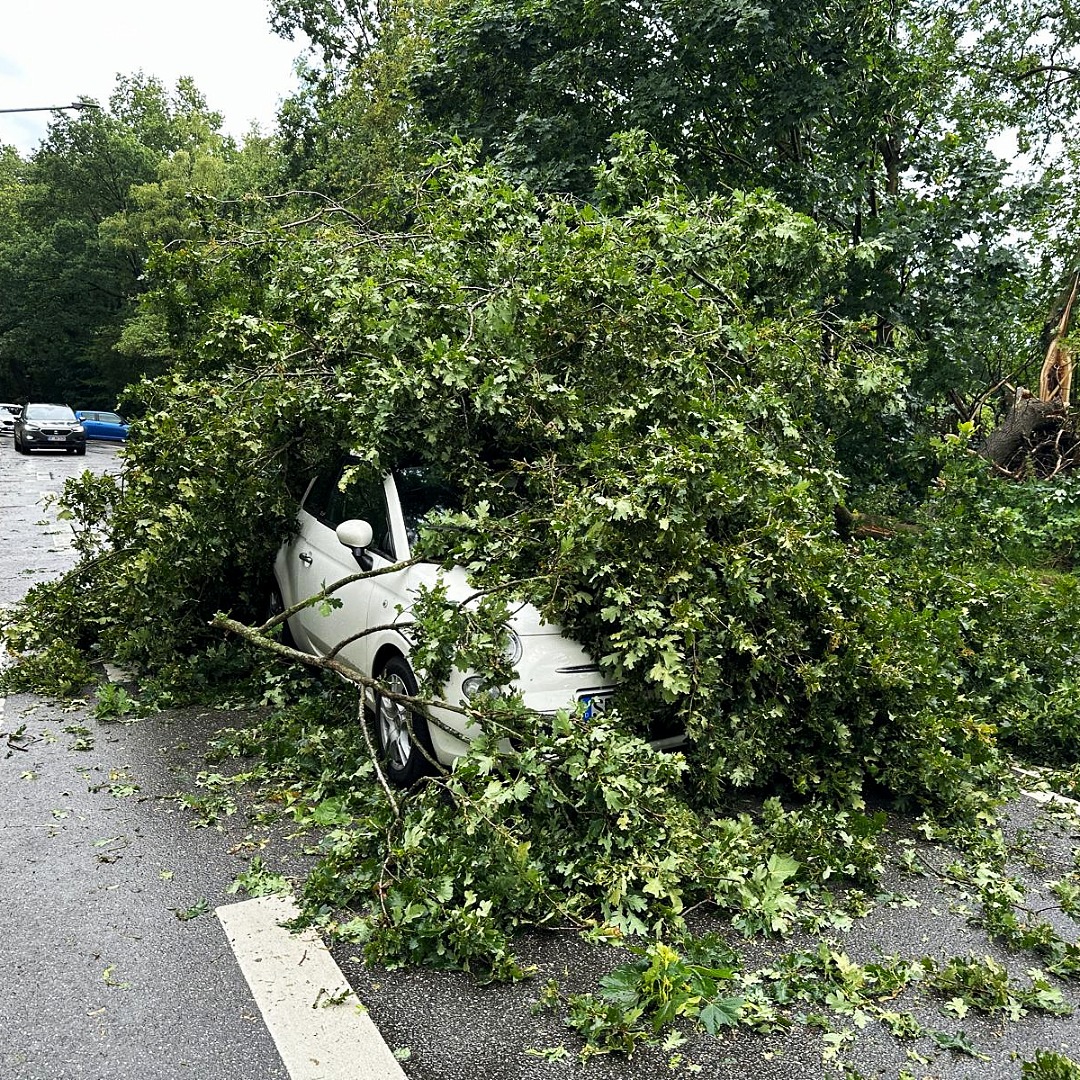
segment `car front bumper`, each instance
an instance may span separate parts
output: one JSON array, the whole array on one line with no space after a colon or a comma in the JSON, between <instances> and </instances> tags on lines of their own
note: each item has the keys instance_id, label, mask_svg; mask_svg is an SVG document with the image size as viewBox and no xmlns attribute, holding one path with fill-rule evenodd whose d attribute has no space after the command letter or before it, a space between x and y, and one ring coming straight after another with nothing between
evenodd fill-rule
<instances>
[{"instance_id":1,"label":"car front bumper","mask_svg":"<svg viewBox=\"0 0 1080 1080\"><path fill-rule=\"evenodd\" d=\"M85 448L87 439L84 432L76 432L53 429L43 428L35 431L23 431L20 438L23 446L28 449L40 449L65 450L81 448Z\"/></svg>"}]
</instances>

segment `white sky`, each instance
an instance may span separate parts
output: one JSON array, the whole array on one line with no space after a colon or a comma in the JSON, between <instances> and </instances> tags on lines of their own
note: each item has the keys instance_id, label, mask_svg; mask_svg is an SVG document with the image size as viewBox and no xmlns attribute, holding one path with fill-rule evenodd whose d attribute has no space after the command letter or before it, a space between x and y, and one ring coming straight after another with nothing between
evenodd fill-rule
<instances>
[{"instance_id":1,"label":"white sky","mask_svg":"<svg viewBox=\"0 0 1080 1080\"><path fill-rule=\"evenodd\" d=\"M224 114L226 131L239 138L257 121L265 133L273 129L277 104L295 88L294 61L303 52L303 41L291 42L273 35L268 24L268 0L27 0L4 0L0 17L0 109L19 109L68 104L81 97L91 97L106 105L118 74L155 76L171 90L179 77L190 75L212 109ZM52 116L47 111L0 116L0 142L15 146L25 157L38 145Z\"/></svg>"}]
</instances>

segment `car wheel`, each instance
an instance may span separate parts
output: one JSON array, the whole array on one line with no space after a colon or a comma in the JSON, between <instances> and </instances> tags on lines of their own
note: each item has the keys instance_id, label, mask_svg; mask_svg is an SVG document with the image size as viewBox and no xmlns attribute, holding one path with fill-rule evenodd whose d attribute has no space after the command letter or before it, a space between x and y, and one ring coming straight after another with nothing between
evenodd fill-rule
<instances>
[{"instance_id":1,"label":"car wheel","mask_svg":"<svg viewBox=\"0 0 1080 1080\"><path fill-rule=\"evenodd\" d=\"M431 763L419 747L433 757L427 722L416 711L376 690L375 695L375 728L387 780L396 785L404 787L410 786L434 770ZM410 666L403 657L396 655L389 658L377 678L393 693L416 696L417 684Z\"/></svg>"},{"instance_id":2,"label":"car wheel","mask_svg":"<svg viewBox=\"0 0 1080 1080\"><path fill-rule=\"evenodd\" d=\"M279 589L276 584L271 587L268 605L268 619L275 617L286 609ZM293 648L297 646L287 621L280 624L281 628L279 640L281 644Z\"/></svg>"},{"instance_id":3,"label":"car wheel","mask_svg":"<svg viewBox=\"0 0 1080 1080\"><path fill-rule=\"evenodd\" d=\"M75 448L75 454L78 456L84 456L86 453L86 446L80 446Z\"/></svg>"},{"instance_id":4,"label":"car wheel","mask_svg":"<svg viewBox=\"0 0 1080 1080\"><path fill-rule=\"evenodd\" d=\"M19 453L24 454L28 453L22 441L18 436L14 436L14 444L15 450Z\"/></svg>"}]
</instances>

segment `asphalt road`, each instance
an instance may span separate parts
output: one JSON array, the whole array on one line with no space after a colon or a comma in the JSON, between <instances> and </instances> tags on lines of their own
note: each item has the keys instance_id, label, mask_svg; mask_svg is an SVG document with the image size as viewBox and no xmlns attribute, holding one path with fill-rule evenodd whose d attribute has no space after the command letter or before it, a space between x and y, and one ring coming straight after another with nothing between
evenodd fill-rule
<instances>
[{"instance_id":1,"label":"asphalt road","mask_svg":"<svg viewBox=\"0 0 1080 1080\"><path fill-rule=\"evenodd\" d=\"M28 694L6 699L0 713L0 950L4 985L0 993L0 1076L5 1080L161 1080L184 1077L206 1080L276 1080L287 1076L212 909L234 898L226 890L246 864L228 850L243 841L247 829L195 829L172 795L185 787L199 766L198 749L215 729L235 717L185 713L128 725L93 721L86 707L65 708ZM70 475L117 468L115 449L92 442L85 457L16 454L6 439L0 447L0 603L10 603L33 584L54 577L72 562L69 527L42 504Z\"/></svg>"},{"instance_id":2,"label":"asphalt road","mask_svg":"<svg viewBox=\"0 0 1080 1080\"><path fill-rule=\"evenodd\" d=\"M599 978L612 967L632 958L621 949L587 947L574 935L536 934L521 940L518 957L537 966L534 982L515 986L480 986L461 973L368 971L337 949L340 964L391 1046L410 1046L413 1052L405 1068L416 1080L508 1080L658 1080L683 1075L722 1080L801 1080L840 1075L823 1062L823 1033L798 1022L782 1033L760 1035L740 1028L718 1039L684 1029L687 1041L675 1049L643 1048L632 1055L595 1058L582 1066L575 1055L579 1047L557 1013L530 1009L544 983L555 979L564 994L596 991ZM1080 1062L1080 1017L1029 1015L1016 1022L969 1013L962 1023L942 1012L942 1001L913 989L887 1004L897 1012L911 1012L924 1027L965 1036L982 1057L942 1049L929 1038L900 1041L874 1022L859 1030L850 1018L832 1017L834 1030L853 1032L854 1043L841 1057L859 1070L845 1080L1016 1080L1038 1050L1054 1050ZM865 963L894 955L913 959L992 956L1006 967L1019 986L1028 985L1027 971L1037 966L1032 956L1006 954L968 921L972 908L960 890L944 885L936 875L915 876L892 872L880 886L894 897L844 933L833 933L829 940L853 961ZM1078 819L1045 813L1038 803L1024 798L1011 808L1009 830L1025 852L1011 870L1028 884L1028 903L1036 909L1054 906L1043 883L1075 869L1074 853L1080 836ZM699 932L720 931L741 954L744 972L763 968L794 949L813 949L820 939L801 934L768 943L744 941L724 924L702 916L693 927ZM931 867L947 865L948 852L923 844L917 846ZM1046 913L1069 940L1077 940L1077 925L1065 916ZM1052 980L1072 1005L1080 1007L1077 985ZM562 1048L567 1056L556 1060L536 1056L537 1052ZM897 820L893 826L911 838L907 823Z\"/></svg>"},{"instance_id":3,"label":"asphalt road","mask_svg":"<svg viewBox=\"0 0 1080 1080\"><path fill-rule=\"evenodd\" d=\"M94 720L88 704L64 709L31 694L8 698L0 715L0 851L0 1080L174 1080L274 1080L290 1078L213 910L237 899L228 888L257 851L270 868L298 881L309 863L301 847L236 813L202 829L173 796L191 788L207 741L218 729L245 722L235 713L179 711L128 724ZM348 947L332 953L412 1080L634 1080L678 1076L796 1080L827 1076L821 1032L797 1023L783 1033L764 1036L741 1030L718 1040L690 1032L677 1050L651 1049L579 1063L576 1043L558 1013L531 1009L542 985L554 978L564 993L595 990L600 976L627 956L615 948L588 948L575 935L551 933L522 938L518 955L538 968L536 980L515 986L482 986L461 973L369 970ZM1080 1019L1028 1016L1017 1023L969 1015L959 1028L986 1060L944 1050L925 1039L905 1043L869 1024L844 1056L866 1077L936 1080L1013 1080L1038 1049L1056 1049L1080 1061ZM7 441L0 445L0 605L71 565L69 531L40 500L81 469L110 470L119 466L113 449L93 443L86 458L16 455ZM905 903L878 907L835 942L855 961L893 954L920 956L994 955L1023 983L1033 958L1005 954L969 923L965 898L933 876L894 876L882 885ZM1022 856L1014 870L1028 882L1032 907L1054 907L1044 883L1075 869L1079 819L1049 813L1032 799L1018 800L1008 824ZM764 944L733 939L749 969L815 940L805 937ZM907 991L896 1007L911 1010L927 1027L950 1028L938 1002ZM1073 941L1078 927L1058 912L1049 914ZM1059 983L1068 1001L1079 1004L1075 987ZM311 1010L307 1000L295 1002L298 1015Z\"/></svg>"}]
</instances>

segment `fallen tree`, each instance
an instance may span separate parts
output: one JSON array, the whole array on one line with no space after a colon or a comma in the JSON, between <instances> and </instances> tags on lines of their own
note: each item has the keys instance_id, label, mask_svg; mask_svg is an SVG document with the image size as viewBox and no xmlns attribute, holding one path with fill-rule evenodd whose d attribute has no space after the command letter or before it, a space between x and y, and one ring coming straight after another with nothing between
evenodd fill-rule
<instances>
[{"instance_id":1,"label":"fallen tree","mask_svg":"<svg viewBox=\"0 0 1080 1080\"><path fill-rule=\"evenodd\" d=\"M463 151L436 165L416 188L409 231L381 232L334 208L286 226L163 255L158 302L175 312L175 295L203 295L227 285L201 350L167 376L139 387L147 412L130 446L125 484L86 482L66 502L98 563L83 581L100 599L92 613L53 590L30 595L36 617L12 620L6 633L20 647L62 636L143 668L183 671L192 652L220 655L216 615L254 626L268 570L294 512L287 481L347 449L378 470L416 459L452 469L469 499L442 535L446 555L469 569L480 587L510 586L587 647L621 689L616 703L624 730L641 737L659 720L687 731L696 789L708 800L748 785L778 783L808 795L844 798L871 784L944 806L960 807L994 757L992 739L954 720L955 678L938 660L961 650L955 631L921 603L928 586L903 563L885 567L873 552L855 556L835 535L831 519L844 491L831 431L839 411L892 392L894 367L853 333L837 334L838 349L822 354L821 298L833 292L849 257L846 243L762 193L694 199L634 144L599 182L605 210L512 187L493 167L477 168ZM626 172L640 166L649 184L626 186ZM234 310L241 290L248 290L250 313Z\"/></svg>"},{"instance_id":2,"label":"fallen tree","mask_svg":"<svg viewBox=\"0 0 1080 1080\"><path fill-rule=\"evenodd\" d=\"M277 712L246 741L269 760L303 757L333 829L305 889L310 908L376 960L466 966L500 977L520 977L510 936L523 926L584 928L598 937L682 932L688 909L709 904L745 933L777 933L849 917L824 890L839 878L860 888L876 884L883 817L867 804L916 807L984 834L1004 783L999 741L1065 761L1080 747L1076 655L1077 585L1070 573L1030 573L993 545L1022 518L989 501L1022 485L991 485L963 452L951 461L917 523L886 544L847 544L836 536L834 509L846 493L831 434L841 412L894 397L890 365L851 332L823 357L820 308L847 246L761 193L696 201L671 180L640 201L614 210L533 195L459 155L437 164L412 195L409 230L382 232L337 212L163 257L159 303L176 311L179 296L220 294L204 344L166 377L138 387L148 413L134 430L123 477L80 478L61 500L78 529L81 566L4 616L4 640L56 673L73 641L89 655L136 666L162 702L226 676L230 699L255 650L275 663L308 663L271 639L272 624L258 610L274 555L296 509L289 492L319 463L350 449L374 469L420 460L454 469L468 495L463 511L441 524L439 556L467 567L479 587L515 589L585 644L621 689L610 715L524 715L510 698L475 702L484 733L452 770L399 797L377 782L353 696L341 709L339 677L294 705L304 729ZM682 725L689 736L684 754L658 754L643 737L658 716ZM285 693L281 667L254 669L268 697ZM416 629L436 643L445 623L434 610ZM739 810L764 789L758 822ZM873 517L853 517L852 528L880 527Z\"/></svg>"}]
</instances>

